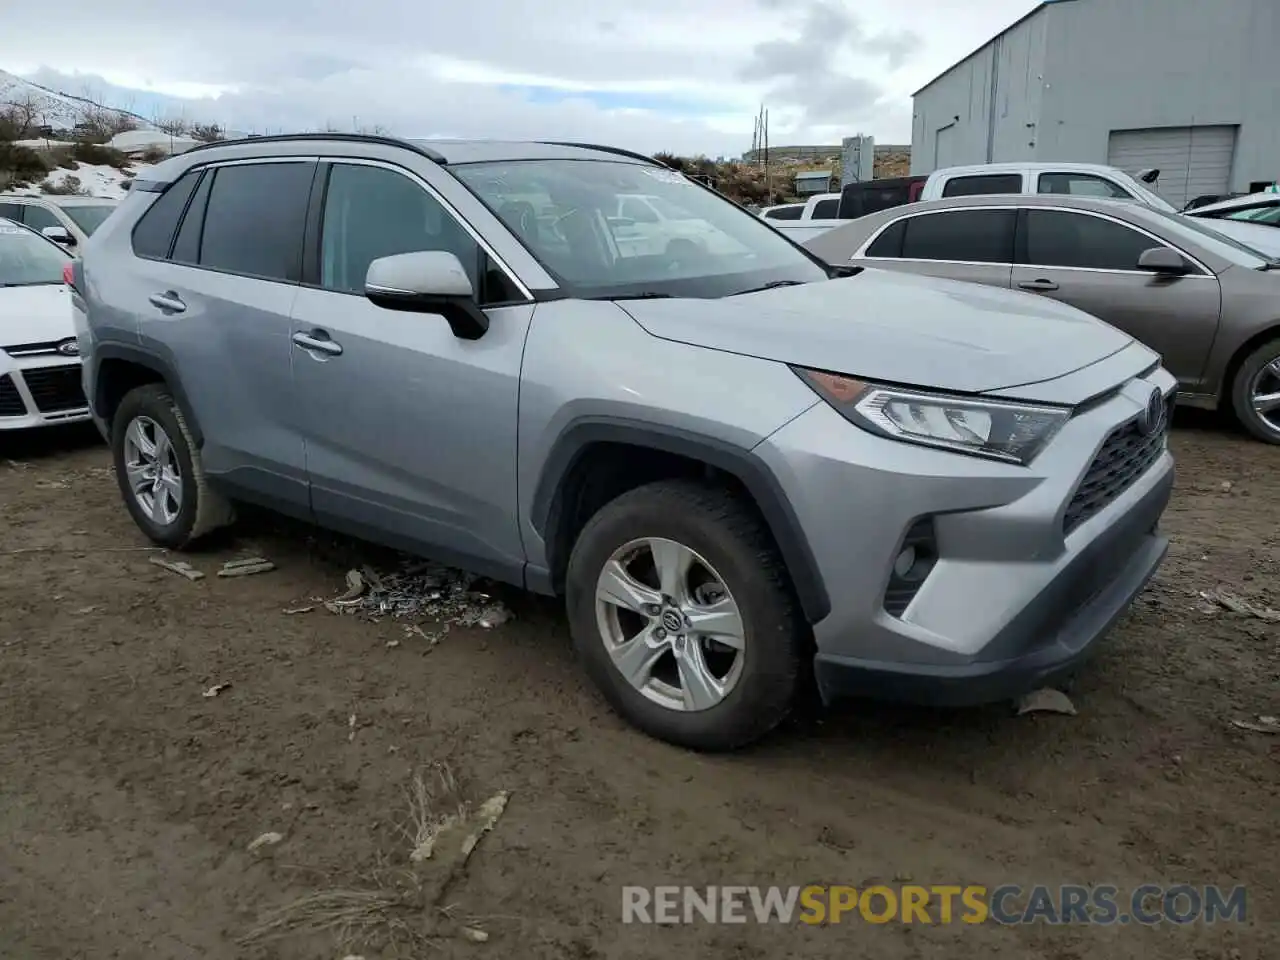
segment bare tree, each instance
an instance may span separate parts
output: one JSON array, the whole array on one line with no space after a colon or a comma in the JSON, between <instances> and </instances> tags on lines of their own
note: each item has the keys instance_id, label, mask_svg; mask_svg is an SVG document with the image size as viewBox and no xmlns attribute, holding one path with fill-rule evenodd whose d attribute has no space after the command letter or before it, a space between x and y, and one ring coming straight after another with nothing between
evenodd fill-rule
<instances>
[{"instance_id":1,"label":"bare tree","mask_svg":"<svg viewBox=\"0 0 1280 960\"><path fill-rule=\"evenodd\" d=\"M34 137L38 131L43 112L41 103L32 94L28 96L0 105L0 111L3 115L3 122L7 128L8 136L0 136L3 139L15 140Z\"/></svg>"},{"instance_id":2,"label":"bare tree","mask_svg":"<svg viewBox=\"0 0 1280 960\"><path fill-rule=\"evenodd\" d=\"M166 117L158 118L153 122L157 128L171 137L177 137L185 135L190 130L190 125L186 119L180 116L178 117Z\"/></svg>"}]
</instances>

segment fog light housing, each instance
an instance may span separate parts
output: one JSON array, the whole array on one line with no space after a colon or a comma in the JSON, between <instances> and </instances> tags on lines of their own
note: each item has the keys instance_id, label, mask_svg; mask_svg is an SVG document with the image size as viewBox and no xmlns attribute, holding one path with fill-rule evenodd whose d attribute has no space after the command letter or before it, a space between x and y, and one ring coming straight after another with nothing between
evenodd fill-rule
<instances>
[{"instance_id":1,"label":"fog light housing","mask_svg":"<svg viewBox=\"0 0 1280 960\"><path fill-rule=\"evenodd\" d=\"M896 556L882 604L887 612L896 618L903 615L934 567L938 556L934 524L931 516L915 521L905 534Z\"/></svg>"}]
</instances>

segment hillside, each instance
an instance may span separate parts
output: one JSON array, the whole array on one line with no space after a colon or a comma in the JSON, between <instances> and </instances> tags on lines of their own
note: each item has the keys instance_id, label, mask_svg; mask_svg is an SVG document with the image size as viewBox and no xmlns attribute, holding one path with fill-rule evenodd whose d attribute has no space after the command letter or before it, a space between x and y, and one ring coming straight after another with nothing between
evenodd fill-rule
<instances>
[{"instance_id":1,"label":"hillside","mask_svg":"<svg viewBox=\"0 0 1280 960\"><path fill-rule=\"evenodd\" d=\"M34 125L69 130L79 123L99 123L120 129L153 127L151 123L141 116L122 110L100 104L87 97L56 91L31 82L0 69L0 107L19 107L29 114L30 122Z\"/></svg>"}]
</instances>

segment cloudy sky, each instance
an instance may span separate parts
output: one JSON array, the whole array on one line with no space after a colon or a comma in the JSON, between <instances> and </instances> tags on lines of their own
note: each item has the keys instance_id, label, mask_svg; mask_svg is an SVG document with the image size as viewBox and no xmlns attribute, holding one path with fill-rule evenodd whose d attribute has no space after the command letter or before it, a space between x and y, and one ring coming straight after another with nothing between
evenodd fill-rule
<instances>
[{"instance_id":1,"label":"cloudy sky","mask_svg":"<svg viewBox=\"0 0 1280 960\"><path fill-rule=\"evenodd\" d=\"M589 139L649 151L735 155L750 147L753 116L761 101L769 107L771 143L834 143L856 132L872 133L881 144L910 142L910 93L1033 7L1034 0L556 0L347 0L226 0L184 8L168 0L133 0L122 7L97 0L60 0L54 16L39 4L25 3L6 11L0 37L0 67L72 93L90 92L149 117L169 113L255 132L305 128L381 126L404 136Z\"/></svg>"}]
</instances>

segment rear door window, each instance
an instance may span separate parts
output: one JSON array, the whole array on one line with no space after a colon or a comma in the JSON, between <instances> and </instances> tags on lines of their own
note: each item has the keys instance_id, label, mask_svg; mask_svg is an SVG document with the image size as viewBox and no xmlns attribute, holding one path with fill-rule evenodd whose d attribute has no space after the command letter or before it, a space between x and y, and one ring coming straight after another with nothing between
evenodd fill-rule
<instances>
[{"instance_id":1,"label":"rear door window","mask_svg":"<svg viewBox=\"0 0 1280 960\"><path fill-rule=\"evenodd\" d=\"M204 220L198 263L200 267L265 279L297 283L300 279L304 229L315 164L306 161L225 165L215 169Z\"/></svg>"},{"instance_id":2,"label":"rear door window","mask_svg":"<svg viewBox=\"0 0 1280 960\"><path fill-rule=\"evenodd\" d=\"M0 218L8 219L21 224L23 221L22 213L23 209L22 205L17 204L0 202Z\"/></svg>"},{"instance_id":3,"label":"rear door window","mask_svg":"<svg viewBox=\"0 0 1280 960\"><path fill-rule=\"evenodd\" d=\"M907 219L900 256L905 259L983 263L1012 263L1014 227L1017 212L1013 209L994 210L962 210L923 214Z\"/></svg>"},{"instance_id":4,"label":"rear door window","mask_svg":"<svg viewBox=\"0 0 1280 960\"><path fill-rule=\"evenodd\" d=\"M1023 186L1022 176L1019 172L1010 174L990 174L953 177L945 183L942 195L946 197L1000 194L1018 194L1022 192Z\"/></svg>"}]
</instances>

